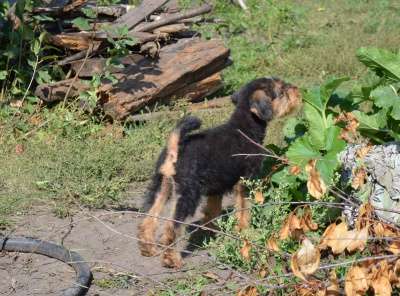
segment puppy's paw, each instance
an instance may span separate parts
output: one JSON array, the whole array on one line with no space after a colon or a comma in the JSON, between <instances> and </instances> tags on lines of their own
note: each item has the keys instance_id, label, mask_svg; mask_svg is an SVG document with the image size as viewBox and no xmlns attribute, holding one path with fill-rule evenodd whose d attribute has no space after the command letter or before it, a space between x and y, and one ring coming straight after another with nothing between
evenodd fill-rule
<instances>
[{"instance_id":1,"label":"puppy's paw","mask_svg":"<svg viewBox=\"0 0 400 296\"><path fill-rule=\"evenodd\" d=\"M183 261L180 255L176 251L168 250L162 254L162 264L164 267L180 269L183 265Z\"/></svg>"},{"instance_id":2,"label":"puppy's paw","mask_svg":"<svg viewBox=\"0 0 400 296\"><path fill-rule=\"evenodd\" d=\"M158 252L158 249L156 245L149 243L139 242L139 248L142 256L151 257L156 256Z\"/></svg>"}]
</instances>

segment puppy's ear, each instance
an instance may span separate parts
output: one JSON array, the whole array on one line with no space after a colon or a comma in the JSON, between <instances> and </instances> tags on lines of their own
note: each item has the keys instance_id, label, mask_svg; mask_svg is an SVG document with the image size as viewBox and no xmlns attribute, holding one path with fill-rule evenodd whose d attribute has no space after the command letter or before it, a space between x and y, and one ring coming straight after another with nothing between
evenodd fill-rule
<instances>
[{"instance_id":1,"label":"puppy's ear","mask_svg":"<svg viewBox=\"0 0 400 296\"><path fill-rule=\"evenodd\" d=\"M260 119L264 121L268 121L272 119L273 115L272 104L272 100L264 91L260 90L256 90L252 95L250 99L250 111Z\"/></svg>"}]
</instances>

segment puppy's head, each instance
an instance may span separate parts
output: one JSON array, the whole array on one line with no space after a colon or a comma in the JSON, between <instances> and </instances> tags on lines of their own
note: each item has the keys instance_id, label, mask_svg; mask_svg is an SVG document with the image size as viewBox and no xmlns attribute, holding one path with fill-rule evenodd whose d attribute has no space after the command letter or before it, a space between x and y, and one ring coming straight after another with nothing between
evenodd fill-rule
<instances>
[{"instance_id":1,"label":"puppy's head","mask_svg":"<svg viewBox=\"0 0 400 296\"><path fill-rule=\"evenodd\" d=\"M250 112L263 121L268 121L272 119L281 117L291 112L301 104L301 97L300 92L297 87L286 83L278 78L261 78L252 81L243 87L237 92L233 94L231 98L234 104L241 108L248 108Z\"/></svg>"}]
</instances>

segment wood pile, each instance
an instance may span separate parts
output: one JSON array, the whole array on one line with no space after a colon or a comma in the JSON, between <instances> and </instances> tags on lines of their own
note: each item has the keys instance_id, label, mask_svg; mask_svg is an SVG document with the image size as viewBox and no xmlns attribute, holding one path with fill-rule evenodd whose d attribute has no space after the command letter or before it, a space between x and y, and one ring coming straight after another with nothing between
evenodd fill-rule
<instances>
[{"instance_id":1,"label":"wood pile","mask_svg":"<svg viewBox=\"0 0 400 296\"><path fill-rule=\"evenodd\" d=\"M191 101L199 101L220 89L222 85L220 71L230 64L229 51L220 40L202 40L197 32L191 30L191 24L205 21L204 15L211 11L212 7L208 4L193 8L181 10L175 0L144 0L136 7L125 5L100 6L90 0L46 0L50 3L45 7L35 7L32 14L51 16L57 22L43 22L48 33L46 41L62 50L66 54L57 62L68 74L65 80L37 86L35 93L46 104L73 98L90 88L86 80L91 80L94 75L110 71L117 80L112 82L104 78L97 92L98 99L97 105L106 115L115 120L124 120L129 116L144 107L156 103L167 103L177 98L185 98ZM113 33L117 28L124 28L129 36L135 41L133 45L129 45L129 53L118 60L124 67L107 67L108 50L113 46L109 39L121 38ZM96 18L88 19L89 30L83 30L76 26L73 20L83 17L88 8L96 11Z\"/></svg>"}]
</instances>

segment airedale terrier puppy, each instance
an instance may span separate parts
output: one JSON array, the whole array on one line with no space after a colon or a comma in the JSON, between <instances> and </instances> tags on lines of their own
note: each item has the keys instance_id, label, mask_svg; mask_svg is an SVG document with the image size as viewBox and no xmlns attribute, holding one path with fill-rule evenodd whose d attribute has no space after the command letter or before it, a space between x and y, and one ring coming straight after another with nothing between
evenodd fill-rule
<instances>
[{"instance_id":1,"label":"airedale terrier puppy","mask_svg":"<svg viewBox=\"0 0 400 296\"><path fill-rule=\"evenodd\" d=\"M205 224L219 215L221 211L222 196L226 193L233 191L236 201L238 229L246 228L249 222L249 211L243 210L248 208L245 197L245 189L240 181L240 177L251 178L260 172L263 156L256 157L237 156L237 154L259 154L264 152L259 147L244 137L240 131L257 143L262 144L266 133L267 123L272 119L289 113L301 103L301 97L298 88L277 78L260 78L249 83L233 94L231 98L236 107L229 120L220 126L196 133L188 134L194 130L200 128L201 122L198 118L190 116L179 122L169 137L167 146L162 152L156 165L156 171L148 190L146 206L149 213L139 227L139 244L142 255L147 256L153 256L157 254L155 239L156 230L159 216L167 200L171 200L173 204L173 209L170 217L172 221L167 221L160 242L163 246L167 246L162 254L162 262L164 266L178 268L182 266L182 260L179 252L168 246L174 243L182 229L182 224L176 221L183 221L194 214L202 196L207 196L207 203L204 212L203 224Z\"/></svg>"}]
</instances>

